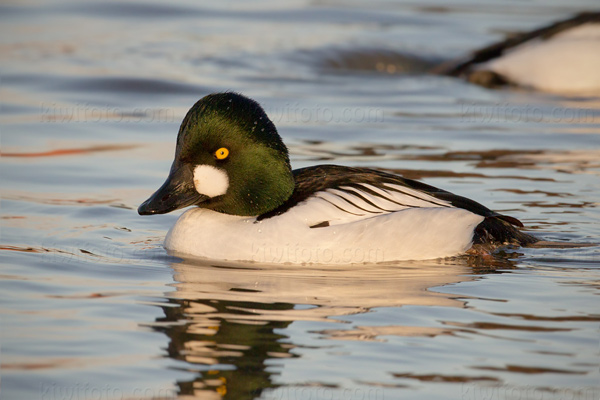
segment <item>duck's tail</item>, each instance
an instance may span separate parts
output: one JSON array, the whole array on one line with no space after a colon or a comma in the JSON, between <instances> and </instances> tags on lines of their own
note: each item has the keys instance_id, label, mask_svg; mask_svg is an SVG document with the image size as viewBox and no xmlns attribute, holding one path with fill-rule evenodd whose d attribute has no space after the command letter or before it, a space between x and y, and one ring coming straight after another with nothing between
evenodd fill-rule
<instances>
[{"instance_id":1,"label":"duck's tail","mask_svg":"<svg viewBox=\"0 0 600 400\"><path fill-rule=\"evenodd\" d=\"M500 214L487 217L476 227L474 235L473 244L474 249L482 249L489 251L499 246L508 245L515 245L523 247L544 248L575 248L597 246L597 243L587 243L567 242L549 241L540 239L532 235L522 232L523 225L518 219Z\"/></svg>"},{"instance_id":2,"label":"duck's tail","mask_svg":"<svg viewBox=\"0 0 600 400\"><path fill-rule=\"evenodd\" d=\"M473 240L473 245L490 245L494 246L509 245L528 246L536 243L541 240L529 234L523 232L519 229L524 226L518 219L511 217L498 214L496 215L487 217L476 227Z\"/></svg>"}]
</instances>

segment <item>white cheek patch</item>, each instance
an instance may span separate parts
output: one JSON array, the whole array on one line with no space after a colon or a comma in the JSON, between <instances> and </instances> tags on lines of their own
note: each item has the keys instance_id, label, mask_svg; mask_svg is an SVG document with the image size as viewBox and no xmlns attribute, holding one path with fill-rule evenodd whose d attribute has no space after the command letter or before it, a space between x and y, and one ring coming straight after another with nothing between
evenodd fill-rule
<instances>
[{"instance_id":1,"label":"white cheek patch","mask_svg":"<svg viewBox=\"0 0 600 400\"><path fill-rule=\"evenodd\" d=\"M193 174L193 180L196 191L201 194L210 197L214 197L225 194L229 186L229 181L227 173L222 170L209 165L199 165L195 167Z\"/></svg>"}]
</instances>

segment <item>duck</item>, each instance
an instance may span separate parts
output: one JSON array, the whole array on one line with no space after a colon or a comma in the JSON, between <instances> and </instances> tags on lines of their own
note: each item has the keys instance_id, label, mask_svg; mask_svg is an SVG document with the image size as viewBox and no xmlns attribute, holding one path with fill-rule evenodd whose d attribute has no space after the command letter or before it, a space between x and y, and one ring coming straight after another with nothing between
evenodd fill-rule
<instances>
[{"instance_id":1,"label":"duck","mask_svg":"<svg viewBox=\"0 0 600 400\"><path fill-rule=\"evenodd\" d=\"M465 57L443 63L433 68L430 72L464 78L472 83L491 88L511 86L564 95L594 96L600 94L600 34L600 11L581 12L576 15L527 32L512 35L506 39L477 50Z\"/></svg>"},{"instance_id":2,"label":"duck","mask_svg":"<svg viewBox=\"0 0 600 400\"><path fill-rule=\"evenodd\" d=\"M380 170L326 164L292 170L287 148L265 111L256 101L236 92L221 92L207 95L194 104L183 119L177 137L174 161L164 184L137 208L140 215L163 214L189 207L178 219L165 236L164 247L171 253L213 260L287 264L358 264L433 259L460 256L480 246L528 245L537 241L535 237L519 230L524 226L518 219L492 211L475 201L429 185Z\"/></svg>"}]
</instances>

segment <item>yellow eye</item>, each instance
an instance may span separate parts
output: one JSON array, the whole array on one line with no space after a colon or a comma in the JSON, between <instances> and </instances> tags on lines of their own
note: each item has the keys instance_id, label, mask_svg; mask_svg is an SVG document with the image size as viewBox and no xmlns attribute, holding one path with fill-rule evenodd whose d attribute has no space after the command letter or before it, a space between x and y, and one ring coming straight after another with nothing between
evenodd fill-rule
<instances>
[{"instance_id":1,"label":"yellow eye","mask_svg":"<svg viewBox=\"0 0 600 400\"><path fill-rule=\"evenodd\" d=\"M223 160L227 158L229 154L229 150L227 148L223 147L221 148L220 148L214 153L216 158L220 160Z\"/></svg>"}]
</instances>

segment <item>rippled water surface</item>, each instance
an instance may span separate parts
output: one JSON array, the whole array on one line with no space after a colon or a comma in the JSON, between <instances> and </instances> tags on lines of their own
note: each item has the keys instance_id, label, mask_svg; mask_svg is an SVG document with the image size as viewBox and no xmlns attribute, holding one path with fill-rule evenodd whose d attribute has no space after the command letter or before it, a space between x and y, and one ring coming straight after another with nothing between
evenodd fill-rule
<instances>
[{"instance_id":1,"label":"rippled water surface","mask_svg":"<svg viewBox=\"0 0 600 400\"><path fill-rule=\"evenodd\" d=\"M513 89L487 90L456 79L422 74L428 66L502 39L506 33L533 28L595 6L593 1L476 2L472 1L283 2L267 1L240 2L33 1L0 4L2 156L1 163L2 213L0 283L0 398L5 399L143 399L187 398L218 399L598 399L600 395L600 247L507 249L491 259L462 258L383 265L332 267L213 263L168 256L161 241L179 214L140 218L135 208L163 182L171 162L178 125L190 105L212 91L236 90L262 103L290 149L293 167L330 163L386 169L462 194L522 220L531 232L548 240L587 243L600 242L598 199L600 195L600 98L570 97Z\"/></svg>"}]
</instances>

